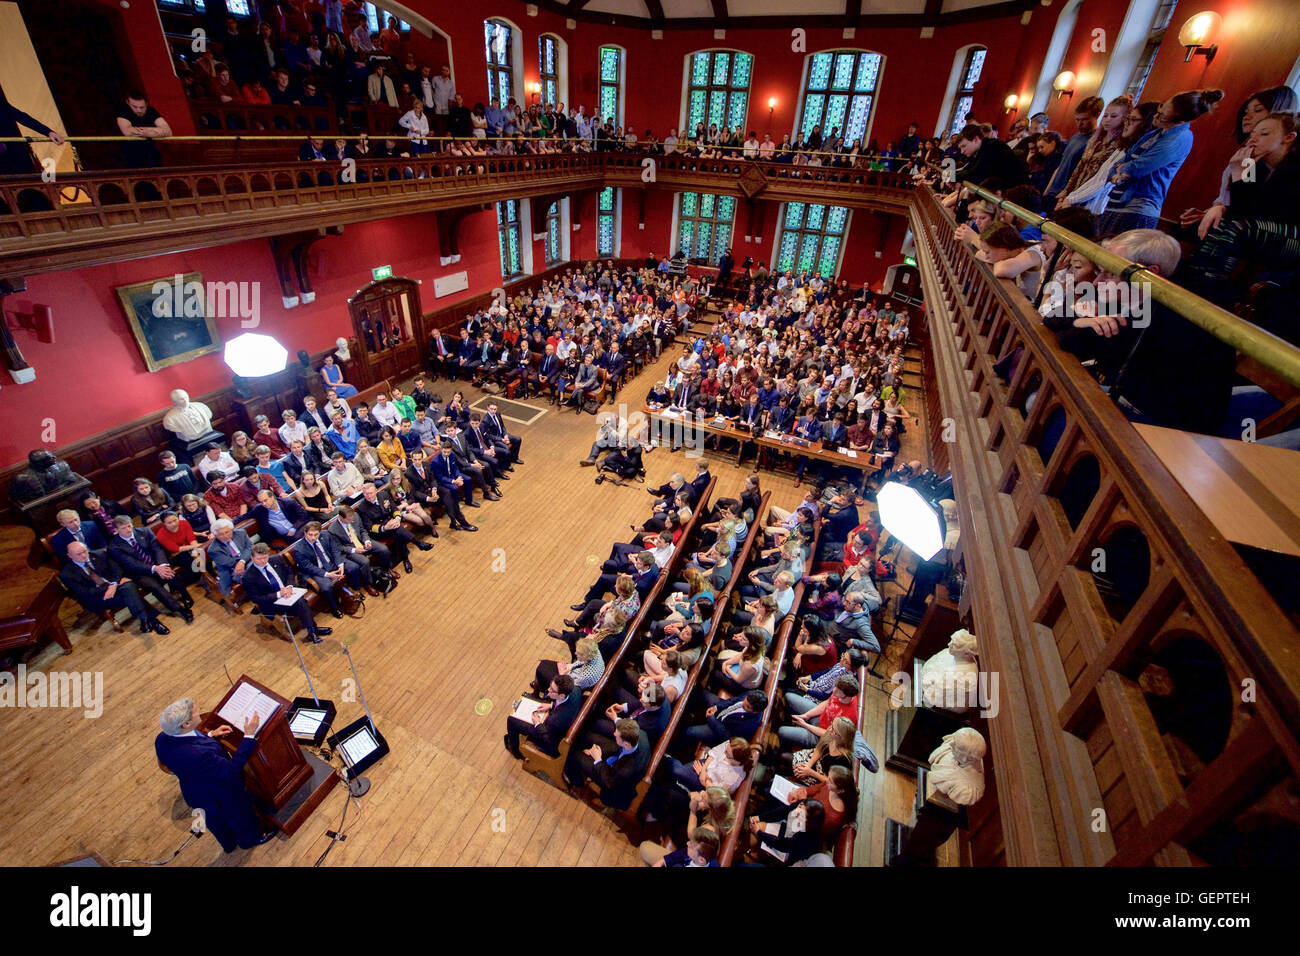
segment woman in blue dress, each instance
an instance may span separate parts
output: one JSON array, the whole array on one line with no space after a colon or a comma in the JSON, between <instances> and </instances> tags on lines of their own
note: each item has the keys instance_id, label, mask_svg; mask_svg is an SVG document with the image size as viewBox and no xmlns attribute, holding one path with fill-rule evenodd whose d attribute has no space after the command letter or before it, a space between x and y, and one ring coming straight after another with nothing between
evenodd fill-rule
<instances>
[{"instance_id":1,"label":"woman in blue dress","mask_svg":"<svg viewBox=\"0 0 1300 956\"><path fill-rule=\"evenodd\" d=\"M324 364L320 370L326 389L333 389L341 400L357 395L359 390L344 381L342 368L337 367L333 354L327 354L324 359Z\"/></svg>"}]
</instances>

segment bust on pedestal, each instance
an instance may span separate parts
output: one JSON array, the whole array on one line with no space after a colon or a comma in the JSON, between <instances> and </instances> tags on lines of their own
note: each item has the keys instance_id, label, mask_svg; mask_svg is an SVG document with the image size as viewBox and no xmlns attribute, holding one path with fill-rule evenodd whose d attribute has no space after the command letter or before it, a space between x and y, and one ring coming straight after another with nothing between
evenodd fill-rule
<instances>
[{"instance_id":1,"label":"bust on pedestal","mask_svg":"<svg viewBox=\"0 0 1300 956\"><path fill-rule=\"evenodd\" d=\"M171 392L170 397L173 407L166 412L163 419L163 427L173 434L170 444L180 460L189 463L211 443L226 444L225 434L214 431L211 426L212 416L211 410L203 403L190 401L188 393L182 389L176 389Z\"/></svg>"},{"instance_id":2,"label":"bust on pedestal","mask_svg":"<svg viewBox=\"0 0 1300 956\"><path fill-rule=\"evenodd\" d=\"M919 775L915 823L900 853L888 863L893 866L934 866L934 853L959 827L965 828L968 824L965 808L978 802L983 796L985 787L983 759L988 747L982 735L972 728L962 728L944 738L943 743L929 755L929 772Z\"/></svg>"},{"instance_id":3,"label":"bust on pedestal","mask_svg":"<svg viewBox=\"0 0 1300 956\"><path fill-rule=\"evenodd\" d=\"M53 514L64 500L89 487L90 481L71 470L69 466L46 449L31 450L28 456L29 466L16 474L9 484L9 495L14 514L22 518L28 525L39 530L54 524Z\"/></svg>"}]
</instances>

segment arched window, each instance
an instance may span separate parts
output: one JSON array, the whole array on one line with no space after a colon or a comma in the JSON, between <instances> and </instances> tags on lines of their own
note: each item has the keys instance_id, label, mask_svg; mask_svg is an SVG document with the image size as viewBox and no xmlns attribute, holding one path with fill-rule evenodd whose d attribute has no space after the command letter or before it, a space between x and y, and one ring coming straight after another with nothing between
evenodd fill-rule
<instances>
[{"instance_id":1,"label":"arched window","mask_svg":"<svg viewBox=\"0 0 1300 956\"><path fill-rule=\"evenodd\" d=\"M567 100L567 46L561 38L551 34L542 34L538 40L540 97L543 106L549 105L554 106Z\"/></svg>"},{"instance_id":2,"label":"arched window","mask_svg":"<svg viewBox=\"0 0 1300 956\"><path fill-rule=\"evenodd\" d=\"M1139 101L1159 50L1174 13L1178 0L1163 0L1157 10L1146 38L1124 92L1132 96L1135 103Z\"/></svg>"},{"instance_id":3,"label":"arched window","mask_svg":"<svg viewBox=\"0 0 1300 956\"><path fill-rule=\"evenodd\" d=\"M820 205L797 202L786 204L780 222L780 231L775 247L773 270L779 274L786 271L815 273L825 278L834 277L838 272L849 224L849 210L845 207Z\"/></svg>"},{"instance_id":4,"label":"arched window","mask_svg":"<svg viewBox=\"0 0 1300 956\"><path fill-rule=\"evenodd\" d=\"M797 137L805 141L815 126L820 125L824 134L828 134L837 127L846 146L865 139L870 128L882 60L879 54L854 50L836 50L815 53L807 57Z\"/></svg>"},{"instance_id":5,"label":"arched window","mask_svg":"<svg viewBox=\"0 0 1300 956\"><path fill-rule=\"evenodd\" d=\"M1178 0L1132 0L1117 38L1112 46L1112 51L1098 94L1106 102L1135 89L1139 97L1149 74L1161 39L1173 15Z\"/></svg>"},{"instance_id":6,"label":"arched window","mask_svg":"<svg viewBox=\"0 0 1300 956\"><path fill-rule=\"evenodd\" d=\"M1054 79L1065 67L1064 62L1077 21L1082 0L1071 0L1059 16L1035 89L1034 96L1028 111L1020 115L1026 119L1045 110L1053 92L1052 84Z\"/></svg>"},{"instance_id":7,"label":"arched window","mask_svg":"<svg viewBox=\"0 0 1300 956\"><path fill-rule=\"evenodd\" d=\"M505 101L518 96L515 79L516 58L515 54L516 32L511 25L501 20L494 19L485 21L485 55L487 70L489 103Z\"/></svg>"},{"instance_id":8,"label":"arched window","mask_svg":"<svg viewBox=\"0 0 1300 956\"><path fill-rule=\"evenodd\" d=\"M552 202L547 212L544 245L545 263L548 268L569 259L566 239L567 199Z\"/></svg>"},{"instance_id":9,"label":"arched window","mask_svg":"<svg viewBox=\"0 0 1300 956\"><path fill-rule=\"evenodd\" d=\"M521 251L520 204L515 200L497 201L496 208L498 227L502 278L507 280L520 276L524 271Z\"/></svg>"},{"instance_id":10,"label":"arched window","mask_svg":"<svg viewBox=\"0 0 1300 956\"><path fill-rule=\"evenodd\" d=\"M398 30L403 33L409 32L410 24L379 8L375 3L368 2L363 4L367 24L372 33L378 33L387 26L387 19L391 16L398 20Z\"/></svg>"},{"instance_id":11,"label":"arched window","mask_svg":"<svg viewBox=\"0 0 1300 956\"><path fill-rule=\"evenodd\" d=\"M614 257L619 254L620 240L618 217L621 191L613 187L605 187L598 195L598 204L596 234L597 255L601 257Z\"/></svg>"},{"instance_id":12,"label":"arched window","mask_svg":"<svg viewBox=\"0 0 1300 956\"><path fill-rule=\"evenodd\" d=\"M736 201L734 197L704 193L687 192L679 194L677 234L677 247L689 258L696 258L715 263L730 245L733 230Z\"/></svg>"},{"instance_id":13,"label":"arched window","mask_svg":"<svg viewBox=\"0 0 1300 956\"><path fill-rule=\"evenodd\" d=\"M950 80L949 93L946 102L947 106L946 123L935 133L940 136L959 132L965 124L973 106L973 94L980 77L987 53L986 48L980 45L971 45L958 51L955 63L956 70Z\"/></svg>"},{"instance_id":14,"label":"arched window","mask_svg":"<svg viewBox=\"0 0 1300 956\"><path fill-rule=\"evenodd\" d=\"M615 127L623 124L623 82L625 70L625 51L620 46L606 45L599 48L599 79L597 109L594 118L602 123L612 118Z\"/></svg>"},{"instance_id":15,"label":"arched window","mask_svg":"<svg viewBox=\"0 0 1300 956\"><path fill-rule=\"evenodd\" d=\"M720 128L741 127L743 132L746 125L749 89L753 65L753 55L744 52L725 50L697 51L686 58L686 95L682 134L687 137L693 134L697 124L702 123L707 127L715 124Z\"/></svg>"},{"instance_id":16,"label":"arched window","mask_svg":"<svg viewBox=\"0 0 1300 956\"><path fill-rule=\"evenodd\" d=\"M158 0L160 7L185 10L201 14L205 12L205 3L201 0ZM247 17L251 15L249 0L227 0L226 7L228 13L239 18Z\"/></svg>"}]
</instances>

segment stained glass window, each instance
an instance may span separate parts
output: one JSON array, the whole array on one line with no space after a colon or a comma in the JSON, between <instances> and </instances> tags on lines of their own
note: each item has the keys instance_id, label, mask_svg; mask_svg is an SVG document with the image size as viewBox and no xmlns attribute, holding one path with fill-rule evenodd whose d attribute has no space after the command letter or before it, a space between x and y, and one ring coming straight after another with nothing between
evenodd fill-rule
<instances>
[{"instance_id":1,"label":"stained glass window","mask_svg":"<svg viewBox=\"0 0 1300 956\"><path fill-rule=\"evenodd\" d=\"M870 126L874 96L882 59L879 54L859 51L827 51L808 56L800 126L800 139L807 139L816 126L820 126L824 138L837 129L846 149L863 139Z\"/></svg>"},{"instance_id":2,"label":"stained glass window","mask_svg":"<svg viewBox=\"0 0 1300 956\"><path fill-rule=\"evenodd\" d=\"M847 207L800 203L788 203L781 219L781 233L777 243L778 250L776 268L779 273L787 271L815 273L825 278L831 278L836 275L847 232L849 219Z\"/></svg>"},{"instance_id":3,"label":"stained glass window","mask_svg":"<svg viewBox=\"0 0 1300 956\"><path fill-rule=\"evenodd\" d=\"M597 118L602 122L611 118L615 127L622 125L623 121L620 108L623 71L623 51L620 47L604 46L599 49L599 78Z\"/></svg>"},{"instance_id":4,"label":"stained glass window","mask_svg":"<svg viewBox=\"0 0 1300 956\"><path fill-rule=\"evenodd\" d=\"M731 243L736 202L735 197L688 192L679 194L678 247L688 258L699 258L715 264Z\"/></svg>"},{"instance_id":5,"label":"stained glass window","mask_svg":"<svg viewBox=\"0 0 1300 956\"><path fill-rule=\"evenodd\" d=\"M206 13L206 5L204 0L159 0L159 6L193 10L196 13ZM237 17L248 17L251 13L248 0L227 0L226 7L228 13Z\"/></svg>"},{"instance_id":6,"label":"stained glass window","mask_svg":"<svg viewBox=\"0 0 1300 956\"><path fill-rule=\"evenodd\" d=\"M557 201L548 208L546 220L545 259L547 267L552 266L562 261L563 255L561 225L561 218Z\"/></svg>"},{"instance_id":7,"label":"stained glass window","mask_svg":"<svg viewBox=\"0 0 1300 956\"><path fill-rule=\"evenodd\" d=\"M710 125L729 128L741 127L742 137L746 133L749 87L753 65L753 56L747 53L728 51L699 51L691 56L686 67L688 81L686 129L682 131L684 136L693 136L697 125L703 123L707 129Z\"/></svg>"},{"instance_id":8,"label":"stained glass window","mask_svg":"<svg viewBox=\"0 0 1300 956\"><path fill-rule=\"evenodd\" d=\"M522 274L521 237L519 218L519 206L516 200L496 202L502 275L503 279L510 279Z\"/></svg>"},{"instance_id":9,"label":"stained glass window","mask_svg":"<svg viewBox=\"0 0 1300 956\"><path fill-rule=\"evenodd\" d=\"M615 187L605 187L598 195L597 236L597 255L603 257L612 257L618 255L617 230L617 212Z\"/></svg>"},{"instance_id":10,"label":"stained glass window","mask_svg":"<svg viewBox=\"0 0 1300 956\"><path fill-rule=\"evenodd\" d=\"M952 133L959 133L966 123L972 108L974 89L981 75L987 52L984 47L972 47L967 53L962 67L961 78L961 85L954 96L952 113L949 119L948 130Z\"/></svg>"},{"instance_id":11,"label":"stained glass window","mask_svg":"<svg viewBox=\"0 0 1300 956\"><path fill-rule=\"evenodd\" d=\"M550 35L539 36L539 76L541 105L554 107L558 102L558 76L560 55L556 38Z\"/></svg>"},{"instance_id":12,"label":"stained glass window","mask_svg":"<svg viewBox=\"0 0 1300 956\"><path fill-rule=\"evenodd\" d=\"M514 96L513 83L512 42L512 29L508 24L497 20L487 20L484 25L485 33L485 57L487 68L489 103L496 103Z\"/></svg>"}]
</instances>

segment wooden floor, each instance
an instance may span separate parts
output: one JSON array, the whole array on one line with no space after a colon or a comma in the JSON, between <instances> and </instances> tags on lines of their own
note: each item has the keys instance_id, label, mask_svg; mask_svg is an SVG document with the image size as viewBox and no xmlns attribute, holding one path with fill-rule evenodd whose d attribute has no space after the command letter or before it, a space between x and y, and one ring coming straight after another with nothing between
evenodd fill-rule
<instances>
[{"instance_id":1,"label":"wooden floor","mask_svg":"<svg viewBox=\"0 0 1300 956\"><path fill-rule=\"evenodd\" d=\"M320 618L340 636L356 631L360 638L352 647L363 691L392 752L368 772L373 789L346 811L346 840L336 844L323 865L610 866L639 864L636 850L604 816L545 781L525 773L500 743L510 703L527 686L537 660L565 651L542 630L558 624L591 581L613 540L626 540L629 523L643 519L650 503L642 485L594 487L592 470L577 467L595 435L595 418L556 411L534 399L547 413L533 426L511 426L523 438L522 465L504 485L505 500L467 511L479 533L451 533L443 520L433 551L413 554L416 567L388 600L370 599L364 620ZM70 600L63 607L75 649L68 656L49 646L27 662L29 667L103 674L103 714L90 720L80 710L0 709L0 865L41 865L95 851L110 861L165 859L185 840L191 816L174 779L157 768L153 746L160 709L178 697L191 696L208 710L243 672L292 698L307 691L292 646L256 626L250 614L233 618L195 589L197 621L189 626L168 616L168 637L91 629ZM253 850L224 855L210 835L190 845L176 861L183 865L312 865L330 843L323 831L339 826L347 792L338 787L300 830ZM906 781L883 769L863 779L863 835L857 842L859 865L878 865L883 857L885 815L905 816L912 797ZM337 701L339 727L362 715L342 648L330 640L302 651L319 694ZM871 702L864 730L872 748L882 755L887 694L867 689ZM660 448L645 457L649 480L657 484L694 463ZM713 458L719 495L737 495L749 470ZM630 406L639 408L647 388L667 367L667 357L624 389ZM787 476L763 473L776 504L790 505L802 495ZM903 455L917 458L926 444L915 431L905 437Z\"/></svg>"}]
</instances>

